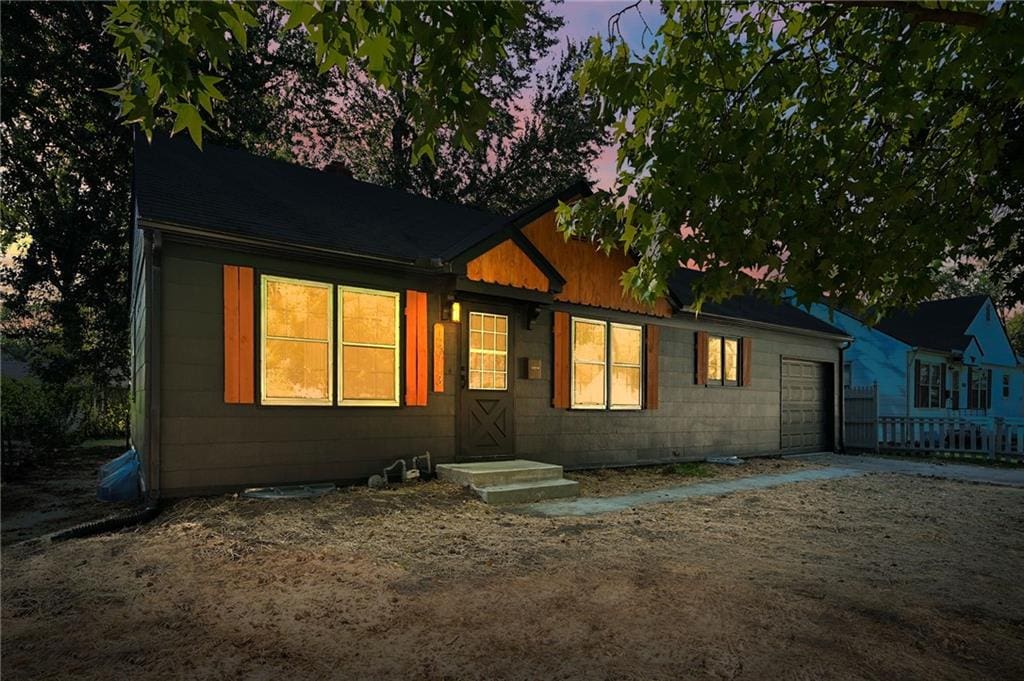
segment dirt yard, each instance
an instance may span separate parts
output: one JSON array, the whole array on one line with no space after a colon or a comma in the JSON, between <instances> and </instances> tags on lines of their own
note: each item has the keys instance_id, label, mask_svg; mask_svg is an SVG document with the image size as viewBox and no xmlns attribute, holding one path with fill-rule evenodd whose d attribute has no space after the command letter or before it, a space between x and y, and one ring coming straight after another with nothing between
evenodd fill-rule
<instances>
[{"instance_id":1,"label":"dirt yard","mask_svg":"<svg viewBox=\"0 0 1024 681\"><path fill-rule=\"evenodd\" d=\"M434 481L386 492L346 491L314 501L261 502L227 498L181 502L143 529L53 545L9 544L3 551L2 675L6 680L59 678L120 679L242 678L249 679L1021 679L1024 672L1024 490L919 478L870 475L652 506L601 516L565 519L524 516L483 505L460 490ZM588 474L588 493L653 484L654 471ZM679 475L661 475L667 484L680 484Z\"/></svg>"}]
</instances>

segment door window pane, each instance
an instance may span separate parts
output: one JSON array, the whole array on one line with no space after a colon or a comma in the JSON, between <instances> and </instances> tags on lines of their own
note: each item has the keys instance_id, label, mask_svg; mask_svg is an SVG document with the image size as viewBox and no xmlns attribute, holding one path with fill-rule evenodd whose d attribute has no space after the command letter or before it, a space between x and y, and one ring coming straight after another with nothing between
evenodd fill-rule
<instances>
[{"instance_id":1,"label":"door window pane","mask_svg":"<svg viewBox=\"0 0 1024 681\"><path fill-rule=\"evenodd\" d=\"M399 324L399 293L339 286L338 302L340 323L339 334L341 349L339 361L339 391L341 404L394 406L398 403L399 350L398 346Z\"/></svg>"},{"instance_id":2,"label":"door window pane","mask_svg":"<svg viewBox=\"0 0 1024 681\"><path fill-rule=\"evenodd\" d=\"M469 388L475 390L507 390L508 316L479 312L469 312L469 363L470 369L468 379Z\"/></svg>"}]
</instances>

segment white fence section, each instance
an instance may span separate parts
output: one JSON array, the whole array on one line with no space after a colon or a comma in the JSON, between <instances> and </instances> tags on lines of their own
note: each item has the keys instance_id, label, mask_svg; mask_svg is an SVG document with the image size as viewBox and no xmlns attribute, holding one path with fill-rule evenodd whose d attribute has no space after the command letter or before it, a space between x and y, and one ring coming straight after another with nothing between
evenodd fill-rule
<instances>
[{"instance_id":1,"label":"white fence section","mask_svg":"<svg viewBox=\"0 0 1024 681\"><path fill-rule=\"evenodd\" d=\"M877 416L878 394L876 385L864 388L844 388L844 441L847 449L873 451L895 451L913 453L959 453L1000 457L1024 458L1024 419L1005 419L997 417L988 422L975 421L965 417L927 417Z\"/></svg>"}]
</instances>

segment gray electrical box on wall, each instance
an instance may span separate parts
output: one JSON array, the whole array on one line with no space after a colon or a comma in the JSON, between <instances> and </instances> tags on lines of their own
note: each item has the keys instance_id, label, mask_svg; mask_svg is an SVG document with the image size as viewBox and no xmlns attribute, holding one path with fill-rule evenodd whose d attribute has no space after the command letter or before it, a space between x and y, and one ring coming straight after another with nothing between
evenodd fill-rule
<instances>
[{"instance_id":1,"label":"gray electrical box on wall","mask_svg":"<svg viewBox=\"0 0 1024 681\"><path fill-rule=\"evenodd\" d=\"M522 358L522 376L527 379L534 380L538 380L542 378L542 360L538 358Z\"/></svg>"}]
</instances>

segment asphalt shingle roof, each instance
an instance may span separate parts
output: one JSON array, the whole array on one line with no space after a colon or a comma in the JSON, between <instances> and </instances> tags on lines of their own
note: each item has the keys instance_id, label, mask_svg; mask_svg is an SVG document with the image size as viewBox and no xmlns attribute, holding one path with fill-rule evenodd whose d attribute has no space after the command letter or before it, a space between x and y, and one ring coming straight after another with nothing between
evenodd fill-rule
<instances>
[{"instance_id":1,"label":"asphalt shingle roof","mask_svg":"<svg viewBox=\"0 0 1024 681\"><path fill-rule=\"evenodd\" d=\"M754 295L743 295L721 302L705 302L702 307L703 313L724 317L764 323L841 336L848 336L845 332L785 302L773 303ZM671 294L683 305L692 305L695 298L691 287L703 274L699 271L681 267L670 278L668 283Z\"/></svg>"},{"instance_id":2,"label":"asphalt shingle roof","mask_svg":"<svg viewBox=\"0 0 1024 681\"><path fill-rule=\"evenodd\" d=\"M200 152L184 134L173 139L156 134L150 144L140 134L135 142L135 191L141 219L192 227L225 234L409 261L438 257L457 244L484 238L507 223L506 217L355 180L342 174L316 170L210 144Z\"/></svg>"},{"instance_id":3,"label":"asphalt shingle roof","mask_svg":"<svg viewBox=\"0 0 1024 681\"><path fill-rule=\"evenodd\" d=\"M982 294L950 299L923 302L913 309L893 312L877 323L875 328L912 346L944 351L951 350L964 350L974 337L966 335L968 327L975 318L984 303L988 300L988 296Z\"/></svg>"}]
</instances>

